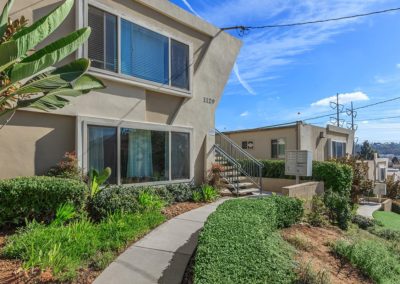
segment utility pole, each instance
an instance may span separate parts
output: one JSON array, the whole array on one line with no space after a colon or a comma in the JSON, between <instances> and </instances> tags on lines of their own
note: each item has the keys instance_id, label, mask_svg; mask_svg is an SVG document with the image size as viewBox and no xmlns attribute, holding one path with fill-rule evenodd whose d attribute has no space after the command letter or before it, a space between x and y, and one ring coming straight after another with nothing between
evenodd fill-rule
<instances>
[{"instance_id":1,"label":"utility pole","mask_svg":"<svg viewBox=\"0 0 400 284\"><path fill-rule=\"evenodd\" d=\"M351 107L350 109L346 109L346 114L351 117L351 124L348 124L347 127L352 130L354 130L354 137L355 135L355 131L357 130L358 126L358 125L354 123L354 119L356 118L357 114L358 113L354 110L353 103L352 101L351 103ZM356 138L355 136L353 140L353 155L355 154Z\"/></svg>"},{"instance_id":2,"label":"utility pole","mask_svg":"<svg viewBox=\"0 0 400 284\"><path fill-rule=\"evenodd\" d=\"M336 110L336 118L332 117L331 118L331 123L337 125L335 126L340 127L343 125L344 121L345 120L340 120L340 113L343 111L344 105L340 104L339 101L339 93L337 93L336 96L336 102L332 102L331 100L330 104L331 108Z\"/></svg>"}]
</instances>

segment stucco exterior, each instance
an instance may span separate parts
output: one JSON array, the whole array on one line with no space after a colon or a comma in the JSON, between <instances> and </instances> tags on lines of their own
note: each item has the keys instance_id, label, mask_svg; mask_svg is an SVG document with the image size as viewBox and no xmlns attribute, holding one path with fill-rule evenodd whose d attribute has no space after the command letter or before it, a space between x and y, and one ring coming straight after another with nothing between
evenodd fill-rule
<instances>
[{"instance_id":1,"label":"stucco exterior","mask_svg":"<svg viewBox=\"0 0 400 284\"><path fill-rule=\"evenodd\" d=\"M241 146L243 141L249 141L253 142L253 149L244 149L250 154L259 159L273 159L271 155L271 140L282 139L285 141L285 150L307 150L313 152L313 160L322 161L332 158L331 142L334 141L346 143L346 153L352 154L354 138L354 131L329 125L325 128L298 122L298 123L286 126L251 129L234 131L224 133L237 144Z\"/></svg>"},{"instance_id":2,"label":"stucco exterior","mask_svg":"<svg viewBox=\"0 0 400 284\"><path fill-rule=\"evenodd\" d=\"M67 107L47 114L35 111L18 111L10 123L0 130L0 141L6 141L6 147L0 148L1 168L5 167L4 161L10 160L7 153L13 153L13 162L7 163L7 171L0 170L0 178L41 173L59 161L65 151L76 150L82 167L85 167L85 132L84 125L94 120L116 125L138 123L159 129L171 127L184 128L191 132L191 148L192 176L198 184L202 182L208 165L212 161L211 150L215 140L211 130L214 128L214 114L234 63L241 47L241 41L183 10L168 1L161 0L143 1L121 0L98 0L94 1L76 0L75 9L68 18L49 40L62 36L85 25L87 21L87 8L89 3L112 12L117 15L133 19L142 25L157 32L177 38L190 46L190 76L191 87L190 91L182 91L164 86L106 72L92 68L90 73L102 79L107 88L99 91L94 91L81 97L73 98ZM12 12L13 17L24 15L29 21L36 20L54 8L57 1L17 0ZM37 141L48 135L49 129L60 132L60 136L47 138L49 153L37 158L40 162L32 164L32 153L36 152ZM71 60L80 56L87 56L87 44L76 53L65 60ZM65 136L69 136L60 146L60 141ZM204 98L210 99L215 103L209 104ZM26 164L21 168L20 164L23 160ZM49 124L39 123L45 119ZM0 0L2 6L5 0ZM22 127L28 131L21 131ZM18 127L12 123L18 123Z\"/></svg>"}]
</instances>

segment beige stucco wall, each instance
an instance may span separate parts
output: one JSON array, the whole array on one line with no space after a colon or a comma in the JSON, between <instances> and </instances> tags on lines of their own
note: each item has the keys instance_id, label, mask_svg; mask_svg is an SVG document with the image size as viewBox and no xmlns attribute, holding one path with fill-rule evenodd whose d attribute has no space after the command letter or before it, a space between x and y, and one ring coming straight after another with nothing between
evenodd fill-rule
<instances>
[{"instance_id":1,"label":"beige stucco wall","mask_svg":"<svg viewBox=\"0 0 400 284\"><path fill-rule=\"evenodd\" d=\"M313 152L313 160L322 161L330 159L329 152L329 142L333 140L347 143L346 148L346 153L352 153L352 147L354 139L354 132L350 130L327 125L327 128L299 123L292 126L264 129L246 130L226 133L227 136L241 146L242 141L254 141L254 149L247 149L246 151L259 159L271 159L271 140L282 138L286 141L286 150L307 150ZM323 134L323 138L321 138L321 131Z\"/></svg>"},{"instance_id":2,"label":"beige stucco wall","mask_svg":"<svg viewBox=\"0 0 400 284\"><path fill-rule=\"evenodd\" d=\"M164 0L140 1L120 0L116 1L98 0L109 8L109 12L135 19L156 31L168 34L190 45L193 52L192 67L193 77L191 78L193 87L191 98L178 97L165 93L162 87L156 88L133 82L121 82L111 78L102 80L108 88L99 91L95 91L83 96L71 99L71 104L63 109L52 113L74 118L80 116L119 120L130 122L146 122L177 126L185 126L193 129L193 155L195 179L198 183L202 181L207 167L212 161L211 149L215 141L214 136L208 134L214 127L214 113L217 106L241 45L239 40L223 32L170 3ZM49 0L40 1L32 0L17 1L12 11L13 16L25 15L30 20L35 19L54 8L54 3L60 2ZM77 28L76 11L72 11L69 17L56 32L55 37L63 36ZM1 131L17 132L10 137L16 137L19 130L7 126ZM18 174L24 174L28 175L34 172L31 168L27 167L24 171L18 171ZM203 97L214 99L214 104L204 103ZM27 143L35 144L38 138L33 135ZM35 121L26 121L26 125L35 125ZM6 176L16 176L11 169ZM15 147L22 147L18 140ZM0 156L5 154L0 148ZM6 0L0 0L1 5ZM49 160L54 161L53 156Z\"/></svg>"},{"instance_id":3,"label":"beige stucco wall","mask_svg":"<svg viewBox=\"0 0 400 284\"><path fill-rule=\"evenodd\" d=\"M253 141L254 145L253 149L245 149L248 153L259 159L271 159L271 140L283 138L286 143L286 150L297 150L297 133L295 125L293 127L277 128L270 130L266 130L248 131L232 133L227 133L228 137L241 147L243 141Z\"/></svg>"},{"instance_id":4,"label":"beige stucco wall","mask_svg":"<svg viewBox=\"0 0 400 284\"><path fill-rule=\"evenodd\" d=\"M41 175L61 160L65 152L75 150L75 118L70 116L65 116L48 114L36 113L25 111L17 111L6 127L0 128L0 139L1 143L0 152L0 178L4 178L20 176Z\"/></svg>"}]
</instances>

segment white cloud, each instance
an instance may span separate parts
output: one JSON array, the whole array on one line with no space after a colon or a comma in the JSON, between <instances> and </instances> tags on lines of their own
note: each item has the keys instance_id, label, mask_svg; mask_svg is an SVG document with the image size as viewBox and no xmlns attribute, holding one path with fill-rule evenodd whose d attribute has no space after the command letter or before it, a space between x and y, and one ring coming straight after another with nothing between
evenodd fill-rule
<instances>
[{"instance_id":1,"label":"white cloud","mask_svg":"<svg viewBox=\"0 0 400 284\"><path fill-rule=\"evenodd\" d=\"M197 10L194 10L190 3L186 0L182 0L183 4L195 15L198 17L203 18L195 11Z\"/></svg>"},{"instance_id":2,"label":"white cloud","mask_svg":"<svg viewBox=\"0 0 400 284\"><path fill-rule=\"evenodd\" d=\"M342 104L346 104L351 102L360 101L364 101L369 100L369 98L365 93L358 91L356 92L339 94L339 103ZM336 102L336 96L332 96L320 100L311 104L311 106L315 107L316 106L329 106L331 101Z\"/></svg>"},{"instance_id":3,"label":"white cloud","mask_svg":"<svg viewBox=\"0 0 400 284\"><path fill-rule=\"evenodd\" d=\"M254 90L252 88L241 76L239 70L238 64L236 62L234 65L234 69L233 69L236 76L241 85L251 94L254 95L256 94Z\"/></svg>"},{"instance_id":4,"label":"white cloud","mask_svg":"<svg viewBox=\"0 0 400 284\"><path fill-rule=\"evenodd\" d=\"M245 117L249 115L249 112L247 111L244 112L240 114L241 117Z\"/></svg>"}]
</instances>

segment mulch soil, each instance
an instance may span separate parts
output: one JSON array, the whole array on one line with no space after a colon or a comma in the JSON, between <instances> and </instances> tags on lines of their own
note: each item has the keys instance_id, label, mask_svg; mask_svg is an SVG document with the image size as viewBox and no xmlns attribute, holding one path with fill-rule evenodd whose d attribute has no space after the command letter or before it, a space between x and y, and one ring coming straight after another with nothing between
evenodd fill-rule
<instances>
[{"instance_id":1,"label":"mulch soil","mask_svg":"<svg viewBox=\"0 0 400 284\"><path fill-rule=\"evenodd\" d=\"M282 230L281 234L284 239L288 240L297 236L307 241L307 243L310 247L306 250L299 250L296 256L296 262L304 264L310 264L314 271L324 271L329 273L330 279L330 283L335 284L361 284L374 283L367 278L357 269L352 266L345 260L339 257L332 252L330 245L334 242L343 237L343 233L336 227L322 228L316 227L312 227L306 224L298 224L286 229Z\"/></svg>"}]
</instances>

